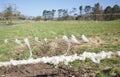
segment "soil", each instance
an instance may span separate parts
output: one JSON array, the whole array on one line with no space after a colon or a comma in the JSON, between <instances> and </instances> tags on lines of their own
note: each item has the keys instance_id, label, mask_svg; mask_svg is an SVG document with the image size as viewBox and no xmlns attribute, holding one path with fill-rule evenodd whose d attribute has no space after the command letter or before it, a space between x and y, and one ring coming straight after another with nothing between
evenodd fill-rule
<instances>
[{"instance_id":1,"label":"soil","mask_svg":"<svg viewBox=\"0 0 120 77\"><path fill-rule=\"evenodd\" d=\"M61 75L62 77L62 74L59 73L59 69L53 67L47 64L30 64L28 65L22 65L14 66L4 67L0 67L0 77L46 77L50 76L51 77L56 77L54 76L59 77Z\"/></svg>"},{"instance_id":2,"label":"soil","mask_svg":"<svg viewBox=\"0 0 120 77\"><path fill-rule=\"evenodd\" d=\"M0 77L87 77L85 76L90 77L95 77L94 71L93 73L92 70L88 69L82 69L76 70L67 66L58 67L54 67L54 66L49 64L45 64L39 63L40 64L35 64L21 65L14 66L4 67L0 67Z\"/></svg>"},{"instance_id":3,"label":"soil","mask_svg":"<svg viewBox=\"0 0 120 77\"><path fill-rule=\"evenodd\" d=\"M0 77L102 77L98 75L100 74L98 73L103 72L109 74L110 74L111 77L120 77L120 73L116 73L116 71L113 71L111 74L112 69L111 67L107 67L102 69L98 72L94 70L92 70L93 68L89 66L85 67L84 63L81 64L77 69L69 66L64 65L62 66L57 67L50 64L47 64L40 63L36 64L32 64L22 65L12 66L4 67L0 67ZM115 68L119 69L120 64L119 64L115 66L117 67Z\"/></svg>"}]
</instances>

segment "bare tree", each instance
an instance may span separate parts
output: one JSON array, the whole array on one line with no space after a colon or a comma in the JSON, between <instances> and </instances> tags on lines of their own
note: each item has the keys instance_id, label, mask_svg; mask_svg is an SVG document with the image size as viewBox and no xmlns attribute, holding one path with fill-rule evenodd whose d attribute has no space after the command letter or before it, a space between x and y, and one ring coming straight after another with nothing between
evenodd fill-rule
<instances>
[{"instance_id":1,"label":"bare tree","mask_svg":"<svg viewBox=\"0 0 120 77\"><path fill-rule=\"evenodd\" d=\"M20 13L21 12L17 11L16 6L14 6L10 4L6 7L5 8L3 12L3 16L6 20L7 23L12 23L12 20L18 18L19 18L20 14Z\"/></svg>"}]
</instances>

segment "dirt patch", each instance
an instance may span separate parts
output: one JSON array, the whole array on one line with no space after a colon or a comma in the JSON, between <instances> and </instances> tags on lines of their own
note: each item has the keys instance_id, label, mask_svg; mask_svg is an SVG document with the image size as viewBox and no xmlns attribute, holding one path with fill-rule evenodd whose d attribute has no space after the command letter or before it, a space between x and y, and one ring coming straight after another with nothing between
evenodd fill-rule
<instances>
[{"instance_id":1,"label":"dirt patch","mask_svg":"<svg viewBox=\"0 0 120 77\"><path fill-rule=\"evenodd\" d=\"M59 39L48 39L47 42L43 41L39 42L33 42L31 45L32 50L33 54L34 57L35 55L35 58L47 56L51 56L62 55L66 53L68 49L68 43L64 40L61 38L57 38ZM90 38L90 43L85 43L81 40L79 40L80 44L72 43L72 41L69 49L69 53L68 51L67 55L71 55L76 53L78 54L82 54L84 50L81 49L85 47L87 47L84 49L88 48L86 49L93 49L98 47L99 45L103 43L103 41L99 38L101 37L95 36ZM26 48L28 47L24 45L24 47L17 47L15 53L13 53L12 58L14 59L18 59L19 56L25 53L29 53L24 51L29 50Z\"/></svg>"},{"instance_id":2,"label":"dirt patch","mask_svg":"<svg viewBox=\"0 0 120 77\"><path fill-rule=\"evenodd\" d=\"M73 67L70 67L65 65L58 67L57 68L52 65L48 64L38 63L39 64L34 64L22 65L12 66L4 67L0 67L0 77L99 77L101 73L110 74L111 77L111 70L112 70L114 69L110 67L108 68L103 68L101 71L97 72L94 70L92 70L93 68L89 66L85 67L84 68L85 64L82 63L77 69ZM115 70L113 71L112 72L112 77L119 77L120 75L120 73L117 73L120 71ZM117 69L120 67L116 67Z\"/></svg>"},{"instance_id":3,"label":"dirt patch","mask_svg":"<svg viewBox=\"0 0 120 77\"><path fill-rule=\"evenodd\" d=\"M23 54L23 53L26 48L25 44L24 46L18 46L14 49L17 51L14 51L13 55L12 53L12 58L15 59L21 54Z\"/></svg>"},{"instance_id":4,"label":"dirt patch","mask_svg":"<svg viewBox=\"0 0 120 77\"><path fill-rule=\"evenodd\" d=\"M22 65L14 66L4 67L0 67L0 77L95 77L95 75L93 71L89 69L80 69L76 70L67 66L64 66L56 68L52 65L39 63L40 64L34 64Z\"/></svg>"},{"instance_id":5,"label":"dirt patch","mask_svg":"<svg viewBox=\"0 0 120 77\"><path fill-rule=\"evenodd\" d=\"M55 40L51 40L46 43L44 43L37 45L34 44L33 46L37 46L38 50L35 50L33 53L33 55L36 55L37 57L48 56L53 56L65 54L68 49L68 45L67 42L62 39L53 39ZM78 51L79 51L80 45L79 45L72 43L71 44L70 48L69 52L70 50L69 55L71 54L73 54Z\"/></svg>"},{"instance_id":6,"label":"dirt patch","mask_svg":"<svg viewBox=\"0 0 120 77\"><path fill-rule=\"evenodd\" d=\"M104 43L104 41L98 36L93 36L90 38L89 39L90 42L88 43L84 43L82 40L82 45L81 46L93 47L91 48L95 47L94 48Z\"/></svg>"},{"instance_id":7,"label":"dirt patch","mask_svg":"<svg viewBox=\"0 0 120 77\"><path fill-rule=\"evenodd\" d=\"M4 67L0 67L0 77L40 77L55 76L60 76L61 75L62 77L62 74L59 75L59 71L56 67L55 69L54 67L47 64L43 64L39 63L41 64L34 64L22 65L14 66Z\"/></svg>"}]
</instances>

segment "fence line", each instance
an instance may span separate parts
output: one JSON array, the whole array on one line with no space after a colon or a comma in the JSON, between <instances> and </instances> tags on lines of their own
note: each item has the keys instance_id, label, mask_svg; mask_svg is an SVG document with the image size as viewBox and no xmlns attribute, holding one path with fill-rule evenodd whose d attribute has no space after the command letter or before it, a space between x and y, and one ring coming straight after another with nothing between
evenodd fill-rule
<instances>
[{"instance_id":1,"label":"fence line","mask_svg":"<svg viewBox=\"0 0 120 77\"><path fill-rule=\"evenodd\" d=\"M101 16L102 15L104 16L108 15L106 16L111 15L113 16L120 15L120 13L109 13L107 14L83 14L80 16L89 15L87 16L92 16L96 15L97 16ZM5 17L1 16L0 15L0 19L7 19ZM10 17L10 18L15 19L20 17ZM54 15L54 17L57 17L59 15ZM31 17L31 16L30 15L30 17ZM41 17L42 17L42 16L41 15ZM27 16L27 18L28 18L28 17ZM9 18L9 17L8 17L8 18Z\"/></svg>"}]
</instances>

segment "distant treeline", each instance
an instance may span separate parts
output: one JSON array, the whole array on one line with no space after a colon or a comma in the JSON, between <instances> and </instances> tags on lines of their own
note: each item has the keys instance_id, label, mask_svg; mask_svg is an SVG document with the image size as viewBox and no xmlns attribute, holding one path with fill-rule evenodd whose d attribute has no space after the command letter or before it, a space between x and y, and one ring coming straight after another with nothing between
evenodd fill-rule
<instances>
[{"instance_id":1,"label":"distant treeline","mask_svg":"<svg viewBox=\"0 0 120 77\"><path fill-rule=\"evenodd\" d=\"M44 20L102 20L100 21L105 20L113 20L120 19L120 6L118 5L116 5L112 6L114 7L108 6L104 9L102 9L102 5L101 7L99 3L97 3L92 7L89 5L84 6L86 7L80 6L79 7L79 15L77 12L77 8L72 8L71 10L65 9L61 9L55 10L57 9L47 10L43 10L42 15L43 16L35 16L37 17L30 16L26 16L22 14L16 9L16 6L13 7L12 5L8 5L4 10L3 12L0 12L0 20L5 20L9 22L13 21L11 20L17 20L15 19L22 20L37 20L35 21Z\"/></svg>"},{"instance_id":2,"label":"distant treeline","mask_svg":"<svg viewBox=\"0 0 120 77\"><path fill-rule=\"evenodd\" d=\"M57 20L112 20L119 19L120 17L120 6L118 5L114 5L113 7L109 6L108 6L104 9L102 9L102 5L101 7L99 3L97 3L93 6L95 7L91 7L90 5L86 5L83 9L83 6L79 6L79 14L76 13L77 9L76 8L72 8L72 10L68 11L68 9L62 9L54 10L56 9L50 10L44 10L43 12L43 16L42 16L44 20L54 20L52 19ZM55 18L55 13L57 12L58 14L57 18Z\"/></svg>"}]
</instances>

